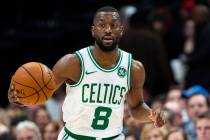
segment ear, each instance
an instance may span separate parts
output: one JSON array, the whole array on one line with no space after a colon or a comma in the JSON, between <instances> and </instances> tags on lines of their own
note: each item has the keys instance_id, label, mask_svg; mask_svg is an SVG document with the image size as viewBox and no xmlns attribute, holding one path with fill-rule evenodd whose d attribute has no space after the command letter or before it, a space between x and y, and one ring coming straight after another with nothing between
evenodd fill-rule
<instances>
[{"instance_id":1,"label":"ear","mask_svg":"<svg viewBox=\"0 0 210 140\"><path fill-rule=\"evenodd\" d=\"M95 30L94 26L91 26L91 30L92 36L93 38L95 36L94 31Z\"/></svg>"},{"instance_id":2,"label":"ear","mask_svg":"<svg viewBox=\"0 0 210 140\"><path fill-rule=\"evenodd\" d=\"M124 28L125 27L121 26L121 30L120 35L122 37L124 33Z\"/></svg>"}]
</instances>

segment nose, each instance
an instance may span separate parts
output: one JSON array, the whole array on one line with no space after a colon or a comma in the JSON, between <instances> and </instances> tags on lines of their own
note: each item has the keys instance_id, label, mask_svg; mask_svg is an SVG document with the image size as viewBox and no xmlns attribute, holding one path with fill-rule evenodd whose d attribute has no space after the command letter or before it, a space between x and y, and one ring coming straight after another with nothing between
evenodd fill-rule
<instances>
[{"instance_id":1,"label":"nose","mask_svg":"<svg viewBox=\"0 0 210 140\"><path fill-rule=\"evenodd\" d=\"M106 33L111 33L112 31L111 27L109 26L111 25L106 25L105 30Z\"/></svg>"}]
</instances>

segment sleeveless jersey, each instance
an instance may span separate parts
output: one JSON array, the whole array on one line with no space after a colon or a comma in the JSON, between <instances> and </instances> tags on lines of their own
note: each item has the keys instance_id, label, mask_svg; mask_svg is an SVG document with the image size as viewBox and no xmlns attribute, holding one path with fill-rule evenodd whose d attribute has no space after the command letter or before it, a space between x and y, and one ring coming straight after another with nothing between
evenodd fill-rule
<instances>
[{"instance_id":1,"label":"sleeveless jersey","mask_svg":"<svg viewBox=\"0 0 210 140\"><path fill-rule=\"evenodd\" d=\"M90 46L80 50L76 52L76 54L80 60L81 72L80 78L78 82L74 85L70 85L66 82L66 97L62 108L63 112L63 119L65 123L65 127L73 133L80 135L90 136L97 137L107 137L116 135L122 133L125 95L129 89L130 85L131 58L131 54L119 49L118 58L116 63L113 67L108 69L103 67L99 65L92 54Z\"/></svg>"}]
</instances>

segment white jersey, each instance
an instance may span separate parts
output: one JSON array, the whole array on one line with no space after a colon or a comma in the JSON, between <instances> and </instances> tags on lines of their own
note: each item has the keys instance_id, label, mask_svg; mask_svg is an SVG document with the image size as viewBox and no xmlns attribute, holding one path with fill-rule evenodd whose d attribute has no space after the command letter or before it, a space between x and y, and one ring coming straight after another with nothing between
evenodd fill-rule
<instances>
[{"instance_id":1,"label":"white jersey","mask_svg":"<svg viewBox=\"0 0 210 140\"><path fill-rule=\"evenodd\" d=\"M103 67L99 65L92 54L90 47L88 47L80 50L75 53L79 57L81 65L81 75L79 80L76 84L72 85L67 84L66 91L66 97L62 108L63 112L63 118L65 123L65 127L74 134L81 135L97 137L107 137L117 135L122 132L125 95L129 89L130 85L131 61L132 59L130 54L126 52L119 49L119 53L118 59L116 65L108 69Z\"/></svg>"}]
</instances>

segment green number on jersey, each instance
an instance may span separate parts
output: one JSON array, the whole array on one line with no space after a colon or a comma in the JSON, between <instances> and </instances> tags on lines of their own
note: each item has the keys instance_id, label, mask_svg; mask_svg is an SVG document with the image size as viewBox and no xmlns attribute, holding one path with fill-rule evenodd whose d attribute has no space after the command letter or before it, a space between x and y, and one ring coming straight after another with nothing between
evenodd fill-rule
<instances>
[{"instance_id":1,"label":"green number on jersey","mask_svg":"<svg viewBox=\"0 0 210 140\"><path fill-rule=\"evenodd\" d=\"M112 110L111 108L105 107L97 107L95 110L94 118L95 117L93 120L92 125L91 125L93 129L98 129L103 130L107 128L109 123L109 118L111 114Z\"/></svg>"}]
</instances>

